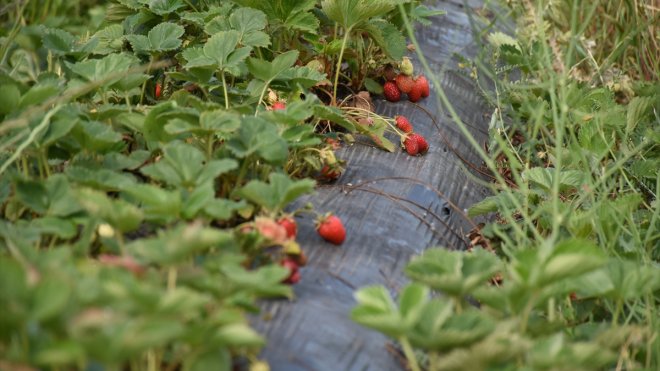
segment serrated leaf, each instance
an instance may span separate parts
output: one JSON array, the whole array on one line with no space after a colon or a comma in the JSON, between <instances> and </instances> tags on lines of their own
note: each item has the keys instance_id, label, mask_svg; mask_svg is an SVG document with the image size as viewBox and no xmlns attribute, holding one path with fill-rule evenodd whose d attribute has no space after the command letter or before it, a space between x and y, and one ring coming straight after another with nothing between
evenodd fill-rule
<instances>
[{"instance_id":1,"label":"serrated leaf","mask_svg":"<svg viewBox=\"0 0 660 371\"><path fill-rule=\"evenodd\" d=\"M321 5L322 9L327 16L332 20L340 24L345 29L349 30L363 22L366 22L372 18L383 15L393 10L397 6L397 1L391 0L374 0L366 2L361 0L322 0Z\"/></svg>"},{"instance_id":2,"label":"serrated leaf","mask_svg":"<svg viewBox=\"0 0 660 371\"><path fill-rule=\"evenodd\" d=\"M270 62L261 59L253 58L249 58L247 61L247 65L250 72L257 78L263 81L271 81L278 77L279 74L292 67L295 63L298 57L299 53L297 50L291 50L277 56Z\"/></svg>"},{"instance_id":3,"label":"serrated leaf","mask_svg":"<svg viewBox=\"0 0 660 371\"><path fill-rule=\"evenodd\" d=\"M253 180L249 182L242 188L238 192L238 194L250 201L270 211L277 211L282 210L290 203L302 195L313 191L315 185L314 181L308 179L298 180L292 180L286 175L278 173L271 173L269 177L269 184L258 180Z\"/></svg>"},{"instance_id":4,"label":"serrated leaf","mask_svg":"<svg viewBox=\"0 0 660 371\"><path fill-rule=\"evenodd\" d=\"M245 46L264 47L270 45L270 37L262 31L267 26L267 19L265 14L258 10L250 8L240 8L232 12L229 18L229 23L232 28L240 32L240 43Z\"/></svg>"},{"instance_id":5,"label":"serrated leaf","mask_svg":"<svg viewBox=\"0 0 660 371\"><path fill-rule=\"evenodd\" d=\"M488 37L488 41L493 45L498 48L504 45L509 45L515 47L518 51L522 51L521 50L520 46L517 40L510 36L501 32L497 31L489 34Z\"/></svg>"},{"instance_id":6,"label":"serrated leaf","mask_svg":"<svg viewBox=\"0 0 660 371\"><path fill-rule=\"evenodd\" d=\"M148 4L149 4L149 9L154 13L161 16L172 13L186 6L186 4L181 0L150 0Z\"/></svg>"},{"instance_id":7,"label":"serrated leaf","mask_svg":"<svg viewBox=\"0 0 660 371\"><path fill-rule=\"evenodd\" d=\"M149 31L148 36L152 52L153 51L168 51L176 49L180 46L182 42L180 38L185 32L184 28L180 25L168 22L164 22L157 25Z\"/></svg>"},{"instance_id":8,"label":"serrated leaf","mask_svg":"<svg viewBox=\"0 0 660 371\"><path fill-rule=\"evenodd\" d=\"M75 43L75 37L68 32L60 29L47 29L44 31L43 42L44 46L55 54L64 55L68 53L73 51Z\"/></svg>"}]
</instances>

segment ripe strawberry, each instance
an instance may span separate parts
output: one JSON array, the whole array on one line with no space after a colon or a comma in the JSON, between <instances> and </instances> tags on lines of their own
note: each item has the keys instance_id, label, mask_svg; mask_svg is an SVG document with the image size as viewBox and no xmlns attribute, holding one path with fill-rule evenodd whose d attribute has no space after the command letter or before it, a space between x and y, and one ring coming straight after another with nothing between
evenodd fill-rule
<instances>
[{"instance_id":1,"label":"ripe strawberry","mask_svg":"<svg viewBox=\"0 0 660 371\"><path fill-rule=\"evenodd\" d=\"M405 149L408 154L412 156L416 156L419 152L419 147L418 142L414 137L415 134L411 134L411 135L406 137L403 142L404 146Z\"/></svg>"},{"instance_id":2,"label":"ripe strawberry","mask_svg":"<svg viewBox=\"0 0 660 371\"><path fill-rule=\"evenodd\" d=\"M278 101L274 103L273 103L271 107L272 110L274 111L279 110L283 110L286 108L286 104L284 102Z\"/></svg>"},{"instance_id":3,"label":"ripe strawberry","mask_svg":"<svg viewBox=\"0 0 660 371\"><path fill-rule=\"evenodd\" d=\"M162 89L162 87L160 83L156 83L155 88L155 98L158 99L161 97Z\"/></svg>"},{"instance_id":4,"label":"ripe strawberry","mask_svg":"<svg viewBox=\"0 0 660 371\"><path fill-rule=\"evenodd\" d=\"M414 103L419 101L422 97L422 88L419 84L414 84L412 89L408 92L408 99L409 101Z\"/></svg>"},{"instance_id":5,"label":"ripe strawberry","mask_svg":"<svg viewBox=\"0 0 660 371\"><path fill-rule=\"evenodd\" d=\"M387 81L384 85L383 87L384 91L384 95L387 100L391 102L397 102L399 101L401 97L401 93L395 83L390 81Z\"/></svg>"},{"instance_id":6,"label":"ripe strawberry","mask_svg":"<svg viewBox=\"0 0 660 371\"><path fill-rule=\"evenodd\" d=\"M427 152L429 148L429 145L425 138L421 135L416 133L411 135L411 138L415 140L417 143L418 148L418 152L419 154L423 154Z\"/></svg>"},{"instance_id":7,"label":"ripe strawberry","mask_svg":"<svg viewBox=\"0 0 660 371\"><path fill-rule=\"evenodd\" d=\"M317 226L317 231L320 236L327 241L332 243L338 245L342 244L346 236L346 232L340 218L334 215L331 215L326 218L321 219Z\"/></svg>"},{"instance_id":8,"label":"ripe strawberry","mask_svg":"<svg viewBox=\"0 0 660 371\"><path fill-rule=\"evenodd\" d=\"M408 76L402 73L396 77L396 84L399 90L403 93L408 93L411 91L415 84L415 82L411 76Z\"/></svg>"},{"instance_id":9,"label":"ripe strawberry","mask_svg":"<svg viewBox=\"0 0 660 371\"><path fill-rule=\"evenodd\" d=\"M419 86L420 91L421 89L421 94L422 98L428 97L430 94L430 89L428 81L424 75L420 75L416 78L415 83L415 85Z\"/></svg>"},{"instance_id":10,"label":"ripe strawberry","mask_svg":"<svg viewBox=\"0 0 660 371\"><path fill-rule=\"evenodd\" d=\"M413 127L412 125L406 117L402 116L396 116L395 119L397 127L405 133L412 133L413 131Z\"/></svg>"},{"instance_id":11,"label":"ripe strawberry","mask_svg":"<svg viewBox=\"0 0 660 371\"><path fill-rule=\"evenodd\" d=\"M289 284L297 284L300 280L300 274L298 264L293 260L289 258L284 258L280 263L280 265L288 269L289 269L290 273L288 277L281 282Z\"/></svg>"},{"instance_id":12,"label":"ripe strawberry","mask_svg":"<svg viewBox=\"0 0 660 371\"><path fill-rule=\"evenodd\" d=\"M277 221L278 224L285 228L287 237L290 238L295 238L297 233L297 225L294 219L290 216L284 216Z\"/></svg>"},{"instance_id":13,"label":"ripe strawberry","mask_svg":"<svg viewBox=\"0 0 660 371\"><path fill-rule=\"evenodd\" d=\"M336 167L332 167L326 164L323 167L320 171L320 176L321 180L329 181L333 181L338 179L341 175L341 168Z\"/></svg>"}]
</instances>

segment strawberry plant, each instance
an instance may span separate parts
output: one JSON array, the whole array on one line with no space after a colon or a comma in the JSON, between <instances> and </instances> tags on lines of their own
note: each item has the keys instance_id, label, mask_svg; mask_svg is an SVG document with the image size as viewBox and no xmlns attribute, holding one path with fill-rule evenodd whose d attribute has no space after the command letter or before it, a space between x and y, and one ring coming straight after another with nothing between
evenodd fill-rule
<instances>
[{"instance_id":1,"label":"strawberry plant","mask_svg":"<svg viewBox=\"0 0 660 371\"><path fill-rule=\"evenodd\" d=\"M0 248L0 306L4 309L0 324L0 368L6 369L229 370L240 363L264 366L256 357L265 340L248 325L246 314L256 311L255 299L293 296L291 285L304 279L305 249L296 239L297 226L289 206L296 198L314 191L314 177L336 180L346 165L334 152L342 138L385 132L385 117L376 130L359 128L357 112L348 112L337 100L349 100L377 78L378 67L401 59L406 48L397 1L383 1L374 8L355 1L228 1L134 0L53 2L13 2L0 8ZM435 13L410 0L405 11L420 21ZM330 240L340 244L346 236L342 225L335 223Z\"/></svg>"}]
</instances>

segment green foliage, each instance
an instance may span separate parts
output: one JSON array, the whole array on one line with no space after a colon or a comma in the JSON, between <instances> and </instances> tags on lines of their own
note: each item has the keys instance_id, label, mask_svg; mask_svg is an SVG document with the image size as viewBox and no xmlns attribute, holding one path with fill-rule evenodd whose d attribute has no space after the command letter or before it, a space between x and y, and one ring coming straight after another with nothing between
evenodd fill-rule
<instances>
[{"instance_id":1,"label":"green foliage","mask_svg":"<svg viewBox=\"0 0 660 371\"><path fill-rule=\"evenodd\" d=\"M326 14L321 0L231 1L143 0L88 1L38 0L9 4L0 11L0 214L0 369L143 369L232 370L238 357L254 362L265 340L248 326L246 313L257 311L256 299L293 297L291 287L281 284L291 272L278 264L292 251L301 252L297 242L268 234L268 229L297 198L313 191L316 183L307 177L317 174L328 157L336 161L332 147L322 141L329 130L333 136L374 134L357 128L343 110L325 103L328 75L337 72L331 65L337 57L330 45L334 36L333 14ZM401 58L406 49L394 2L385 2L377 7L353 4L359 12L347 48L352 51L351 66L366 65L361 58L379 60L368 68L350 68L338 82L363 91L366 77L374 86L378 67ZM271 111L275 100L286 102L286 110ZM414 7L420 20L433 13Z\"/></svg>"}]
</instances>

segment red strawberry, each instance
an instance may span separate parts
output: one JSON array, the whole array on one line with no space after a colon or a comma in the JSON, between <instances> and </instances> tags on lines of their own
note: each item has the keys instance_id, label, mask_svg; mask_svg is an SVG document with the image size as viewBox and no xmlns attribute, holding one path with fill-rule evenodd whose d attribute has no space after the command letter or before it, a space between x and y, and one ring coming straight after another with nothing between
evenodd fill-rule
<instances>
[{"instance_id":1,"label":"red strawberry","mask_svg":"<svg viewBox=\"0 0 660 371\"><path fill-rule=\"evenodd\" d=\"M285 228L287 237L290 238L295 238L297 233L297 225L294 219L290 216L284 216L277 221L278 224Z\"/></svg>"},{"instance_id":2,"label":"red strawberry","mask_svg":"<svg viewBox=\"0 0 660 371\"><path fill-rule=\"evenodd\" d=\"M395 118L397 127L405 133L412 133L413 131L413 127L412 125L406 117L402 116L396 116Z\"/></svg>"},{"instance_id":3,"label":"red strawberry","mask_svg":"<svg viewBox=\"0 0 660 371\"><path fill-rule=\"evenodd\" d=\"M340 218L334 215L331 215L326 218L322 219L317 226L317 231L320 236L327 241L332 243L338 245L342 244L346 236L346 232Z\"/></svg>"},{"instance_id":4,"label":"red strawberry","mask_svg":"<svg viewBox=\"0 0 660 371\"><path fill-rule=\"evenodd\" d=\"M289 284L297 284L300 280L300 274L298 264L293 260L289 258L284 258L280 263L280 265L288 269L289 269L290 273L288 277L281 282Z\"/></svg>"},{"instance_id":5,"label":"red strawberry","mask_svg":"<svg viewBox=\"0 0 660 371\"><path fill-rule=\"evenodd\" d=\"M158 99L161 97L162 87L160 83L156 83L155 88L155 98Z\"/></svg>"},{"instance_id":6,"label":"red strawberry","mask_svg":"<svg viewBox=\"0 0 660 371\"><path fill-rule=\"evenodd\" d=\"M422 88L419 84L414 84L413 88L408 92L408 100L411 102L418 102L422 97Z\"/></svg>"},{"instance_id":7,"label":"red strawberry","mask_svg":"<svg viewBox=\"0 0 660 371\"><path fill-rule=\"evenodd\" d=\"M429 96L430 94L430 89L428 81L424 75L421 75L417 77L415 81L415 85L419 86L419 88L421 91L421 96L424 98Z\"/></svg>"},{"instance_id":8,"label":"red strawberry","mask_svg":"<svg viewBox=\"0 0 660 371\"><path fill-rule=\"evenodd\" d=\"M418 148L418 152L419 154L423 154L427 152L429 148L429 145L425 138L421 135L416 133L411 135L411 138L415 140L417 143Z\"/></svg>"},{"instance_id":9,"label":"red strawberry","mask_svg":"<svg viewBox=\"0 0 660 371\"><path fill-rule=\"evenodd\" d=\"M397 102L399 101L401 97L401 93L394 82L388 81L384 84L383 88L384 90L384 95L387 100L391 102Z\"/></svg>"},{"instance_id":10,"label":"red strawberry","mask_svg":"<svg viewBox=\"0 0 660 371\"><path fill-rule=\"evenodd\" d=\"M412 77L401 73L396 78L396 84L399 90L403 93L409 93L412 89L415 84L415 82Z\"/></svg>"},{"instance_id":11,"label":"red strawberry","mask_svg":"<svg viewBox=\"0 0 660 371\"><path fill-rule=\"evenodd\" d=\"M324 165L322 169L320 171L320 177L322 180L329 181L333 181L337 179L341 176L341 172L339 168L334 168L330 166L326 165Z\"/></svg>"},{"instance_id":12,"label":"red strawberry","mask_svg":"<svg viewBox=\"0 0 660 371\"><path fill-rule=\"evenodd\" d=\"M285 103L280 101L276 101L276 102L272 104L271 109L274 111L279 110L283 110L286 108L286 104Z\"/></svg>"},{"instance_id":13,"label":"red strawberry","mask_svg":"<svg viewBox=\"0 0 660 371\"><path fill-rule=\"evenodd\" d=\"M412 156L416 156L419 152L419 147L418 142L414 137L415 134L411 134L411 135L406 137L403 142L404 146L405 149L408 154Z\"/></svg>"}]
</instances>

